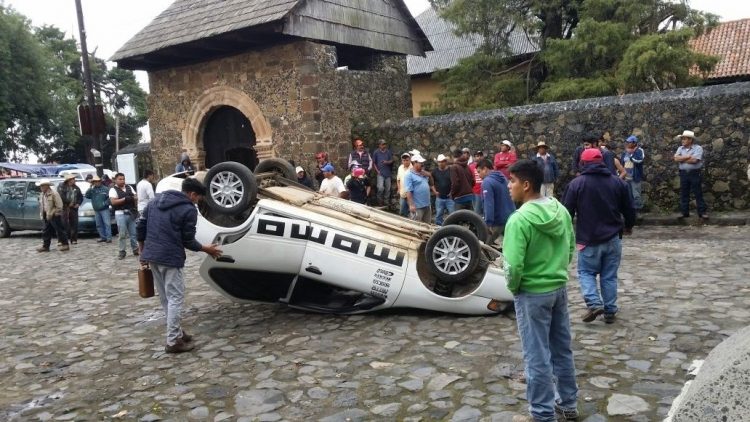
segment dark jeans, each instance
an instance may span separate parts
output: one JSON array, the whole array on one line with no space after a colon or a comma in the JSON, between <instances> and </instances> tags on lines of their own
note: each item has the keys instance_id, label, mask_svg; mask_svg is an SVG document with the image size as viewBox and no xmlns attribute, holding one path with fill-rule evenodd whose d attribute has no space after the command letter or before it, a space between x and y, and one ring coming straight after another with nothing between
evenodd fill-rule
<instances>
[{"instance_id":1,"label":"dark jeans","mask_svg":"<svg viewBox=\"0 0 750 422\"><path fill-rule=\"evenodd\" d=\"M689 216L689 211L690 197L691 191L695 198L698 214L700 216L707 214L707 208L702 193L702 175L701 170L679 170L680 182L680 210L683 216Z\"/></svg>"},{"instance_id":2,"label":"dark jeans","mask_svg":"<svg viewBox=\"0 0 750 422\"><path fill-rule=\"evenodd\" d=\"M71 241L77 242L78 223L79 219L78 212L78 208L64 208L62 215L62 222L64 226Z\"/></svg>"},{"instance_id":3,"label":"dark jeans","mask_svg":"<svg viewBox=\"0 0 750 422\"><path fill-rule=\"evenodd\" d=\"M64 245L68 245L68 237L64 226L61 217L58 215L54 216L45 220L44 228L42 234L43 241L43 245L46 249L50 247L51 241L53 234L57 234L58 241Z\"/></svg>"}]
</instances>

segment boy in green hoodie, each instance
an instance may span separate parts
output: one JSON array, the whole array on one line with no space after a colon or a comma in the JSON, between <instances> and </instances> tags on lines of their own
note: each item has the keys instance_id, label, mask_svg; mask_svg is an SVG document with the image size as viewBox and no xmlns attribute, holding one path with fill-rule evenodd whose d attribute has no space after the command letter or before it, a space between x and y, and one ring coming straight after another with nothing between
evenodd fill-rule
<instances>
[{"instance_id":1,"label":"boy in green hoodie","mask_svg":"<svg viewBox=\"0 0 750 422\"><path fill-rule=\"evenodd\" d=\"M575 242L570 214L556 199L539 195L544 178L543 171L531 160L520 160L511 166L509 188L512 199L523 204L507 221L503 243L506 277L509 289L514 295L518 329L524 355L529 411L535 421L556 421L558 413L565 420L577 420L577 389L571 339L566 285L568 280L567 268L574 256ZM559 397L556 402L555 386Z\"/></svg>"}]
</instances>

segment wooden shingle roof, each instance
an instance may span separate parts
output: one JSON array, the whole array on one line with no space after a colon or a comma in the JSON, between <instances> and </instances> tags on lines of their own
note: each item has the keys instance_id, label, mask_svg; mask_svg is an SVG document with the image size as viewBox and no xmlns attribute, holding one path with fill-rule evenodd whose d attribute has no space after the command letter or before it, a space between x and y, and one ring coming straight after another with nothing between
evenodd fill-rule
<instances>
[{"instance_id":1,"label":"wooden shingle roof","mask_svg":"<svg viewBox=\"0 0 750 422\"><path fill-rule=\"evenodd\" d=\"M740 20L724 22L691 41L691 45L694 50L701 53L720 57L719 61L711 73L707 76L708 80L745 78L750 77L750 18Z\"/></svg>"},{"instance_id":2,"label":"wooden shingle roof","mask_svg":"<svg viewBox=\"0 0 750 422\"><path fill-rule=\"evenodd\" d=\"M123 67L137 69L164 66L172 62L169 58L185 61L189 58L200 59L203 52L238 52L294 37L369 48L380 51L402 54L424 55L424 51L431 49L430 43L408 10L402 0L175 0L170 6L120 48L111 59Z\"/></svg>"}]
</instances>

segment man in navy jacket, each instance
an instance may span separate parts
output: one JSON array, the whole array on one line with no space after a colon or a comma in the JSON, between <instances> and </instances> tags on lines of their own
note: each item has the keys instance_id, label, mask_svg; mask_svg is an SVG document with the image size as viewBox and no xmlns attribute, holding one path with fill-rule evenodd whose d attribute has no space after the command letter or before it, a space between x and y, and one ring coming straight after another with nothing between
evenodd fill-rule
<instances>
[{"instance_id":1,"label":"man in navy jacket","mask_svg":"<svg viewBox=\"0 0 750 422\"><path fill-rule=\"evenodd\" d=\"M191 178L183 180L181 192L170 190L156 195L145 208L137 223L137 233L142 265L150 265L162 306L165 312L167 327L167 340L165 349L166 353L179 353L193 350L192 338L180 328L181 310L184 300L184 280L183 269L186 259L185 248L195 251L202 251L216 258L222 254L217 245L203 245L195 239L197 219L197 210L195 205L207 192L201 181Z\"/></svg>"},{"instance_id":2,"label":"man in navy jacket","mask_svg":"<svg viewBox=\"0 0 750 422\"><path fill-rule=\"evenodd\" d=\"M481 188L484 204L484 219L491 232L487 244L492 245L504 232L505 225L509 217L516 209L508 188L508 182L502 172L493 170L493 163L486 159L482 159L477 164L476 169L482 181Z\"/></svg>"},{"instance_id":3,"label":"man in navy jacket","mask_svg":"<svg viewBox=\"0 0 750 422\"><path fill-rule=\"evenodd\" d=\"M575 178L568 186L563 199L563 203L573 218L577 216L576 227L576 240L578 252L578 276L581 289L588 309L583 318L583 322L592 322L603 312L605 323L613 323L618 309L616 302L617 296L617 274L621 259L621 233L630 234L635 221L635 214L630 193L625 183L611 173L604 163L601 151L597 148L585 149L581 156L581 175ZM596 278L598 273L601 287L601 295L598 290Z\"/></svg>"}]
</instances>

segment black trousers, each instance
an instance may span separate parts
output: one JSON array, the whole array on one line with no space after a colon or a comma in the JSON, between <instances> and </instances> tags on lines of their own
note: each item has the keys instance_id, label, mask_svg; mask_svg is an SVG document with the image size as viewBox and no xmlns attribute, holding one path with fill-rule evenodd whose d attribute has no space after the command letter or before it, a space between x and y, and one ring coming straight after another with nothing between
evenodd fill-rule
<instances>
[{"instance_id":1,"label":"black trousers","mask_svg":"<svg viewBox=\"0 0 750 422\"><path fill-rule=\"evenodd\" d=\"M689 214L690 194L692 193L696 201L697 211L699 216L705 215L707 212L707 207L702 194L702 177L701 170L679 170L680 182L680 210L683 216L688 216Z\"/></svg>"},{"instance_id":2,"label":"black trousers","mask_svg":"<svg viewBox=\"0 0 750 422\"><path fill-rule=\"evenodd\" d=\"M67 231L68 238L72 241L77 241L78 223L79 219L78 214L78 208L67 207L69 208L64 208L62 215L62 220L63 224Z\"/></svg>"},{"instance_id":3,"label":"black trousers","mask_svg":"<svg viewBox=\"0 0 750 422\"><path fill-rule=\"evenodd\" d=\"M46 219L42 235L43 239L43 245L46 249L50 247L52 237L56 232L58 241L64 245L68 245L68 239L67 232L63 223L61 216L57 215L53 217Z\"/></svg>"}]
</instances>

